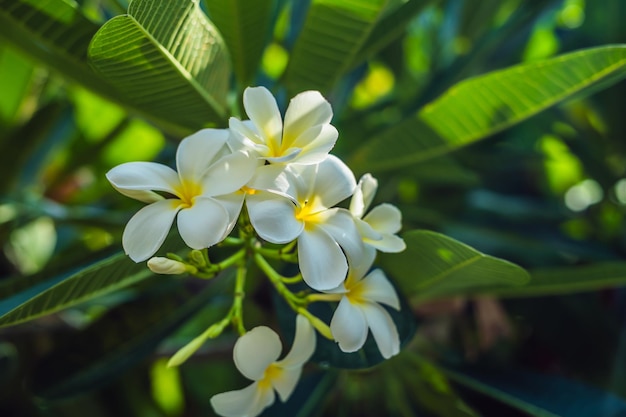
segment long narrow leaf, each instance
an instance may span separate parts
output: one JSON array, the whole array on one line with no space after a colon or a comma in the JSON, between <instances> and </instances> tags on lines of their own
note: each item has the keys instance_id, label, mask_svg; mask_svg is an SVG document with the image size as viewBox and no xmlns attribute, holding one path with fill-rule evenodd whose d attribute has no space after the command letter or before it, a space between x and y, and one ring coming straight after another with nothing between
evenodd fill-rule
<instances>
[{"instance_id":1,"label":"long narrow leaf","mask_svg":"<svg viewBox=\"0 0 626 417\"><path fill-rule=\"evenodd\" d=\"M370 140L352 156L351 165L358 171L377 171L395 169L427 160L447 153L477 141L520 122L541 111L571 97L589 93L617 82L626 76L626 45L593 48L564 55L546 61L524 64L464 81L454 86L438 99L426 106L414 115Z\"/></svg>"},{"instance_id":2,"label":"long narrow leaf","mask_svg":"<svg viewBox=\"0 0 626 417\"><path fill-rule=\"evenodd\" d=\"M304 26L294 47L287 71L287 86L294 93L307 89L315 89L326 92L331 88L341 75L349 69L355 56L367 39L388 0L365 0L361 1L345 0L313 0L310 6Z\"/></svg>"},{"instance_id":3,"label":"long narrow leaf","mask_svg":"<svg viewBox=\"0 0 626 417\"><path fill-rule=\"evenodd\" d=\"M482 293L490 293L498 288L516 286L526 283L529 278L528 273L520 267L507 261L484 254L464 244L446 236L431 231L412 231L403 235L408 247L404 252L396 254L382 254L381 261L383 268L391 274L407 296L420 301L435 298Z\"/></svg>"},{"instance_id":4,"label":"long narrow leaf","mask_svg":"<svg viewBox=\"0 0 626 417\"><path fill-rule=\"evenodd\" d=\"M199 7L197 0L135 0L130 3L128 14L113 18L98 31L89 47L89 56L94 67L124 95L126 101L136 108L172 125L192 130L197 129L209 123L218 123L225 118L226 95L229 87L230 73L230 61L223 39Z\"/></svg>"},{"instance_id":5,"label":"long narrow leaf","mask_svg":"<svg viewBox=\"0 0 626 417\"><path fill-rule=\"evenodd\" d=\"M212 20L220 31L230 52L233 64L233 69L241 86L245 87L252 81L269 35L273 0L206 0L206 4Z\"/></svg>"},{"instance_id":6,"label":"long narrow leaf","mask_svg":"<svg viewBox=\"0 0 626 417\"><path fill-rule=\"evenodd\" d=\"M501 288L493 293L500 297L529 297L592 291L606 288L626 285L626 262L607 262L581 266L538 269L530 272L532 279L527 285L515 288Z\"/></svg>"},{"instance_id":7,"label":"long narrow leaf","mask_svg":"<svg viewBox=\"0 0 626 417\"><path fill-rule=\"evenodd\" d=\"M24 52L37 59L67 77L82 84L96 92L107 96L111 95L111 87L87 65L87 49L91 39L98 29L98 25L88 19L83 15L75 2L68 0L0 0L0 38L4 38L11 44L18 47Z\"/></svg>"}]
</instances>

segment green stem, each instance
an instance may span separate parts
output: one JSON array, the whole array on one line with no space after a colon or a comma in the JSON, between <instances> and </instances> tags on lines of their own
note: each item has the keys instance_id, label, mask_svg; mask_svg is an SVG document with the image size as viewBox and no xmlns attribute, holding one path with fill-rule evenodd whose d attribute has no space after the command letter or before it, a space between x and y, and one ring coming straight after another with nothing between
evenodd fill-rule
<instances>
[{"instance_id":1,"label":"green stem","mask_svg":"<svg viewBox=\"0 0 626 417\"><path fill-rule=\"evenodd\" d=\"M309 294L306 298L306 301L309 303L320 301L340 301L343 296L343 294L326 294L317 293L313 294Z\"/></svg>"},{"instance_id":2,"label":"green stem","mask_svg":"<svg viewBox=\"0 0 626 417\"><path fill-rule=\"evenodd\" d=\"M287 301L291 308L297 311L302 305L306 304L303 299L294 294L285 286L284 281L285 279L289 279L276 272L263 256L259 252L255 252L253 256L256 263L259 267L266 275L272 283L280 295Z\"/></svg>"},{"instance_id":3,"label":"green stem","mask_svg":"<svg viewBox=\"0 0 626 417\"><path fill-rule=\"evenodd\" d=\"M229 315L233 325L241 336L245 334L246 332L243 322L243 300L245 297L244 287L247 274L247 270L246 263L242 261L238 264L237 271L233 304Z\"/></svg>"}]
</instances>

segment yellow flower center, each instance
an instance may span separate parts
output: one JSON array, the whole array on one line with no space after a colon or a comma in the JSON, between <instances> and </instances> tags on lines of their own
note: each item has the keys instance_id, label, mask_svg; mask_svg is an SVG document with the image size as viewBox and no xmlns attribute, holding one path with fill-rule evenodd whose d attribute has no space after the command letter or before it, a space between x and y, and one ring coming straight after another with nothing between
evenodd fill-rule
<instances>
[{"instance_id":1,"label":"yellow flower center","mask_svg":"<svg viewBox=\"0 0 626 417\"><path fill-rule=\"evenodd\" d=\"M303 201L300 206L301 207L297 207L295 213L295 219L305 222L305 227L318 223L322 222L321 215L322 212L318 211L314 211L316 206L315 202L316 196L311 197L313 198Z\"/></svg>"},{"instance_id":2,"label":"yellow flower center","mask_svg":"<svg viewBox=\"0 0 626 417\"><path fill-rule=\"evenodd\" d=\"M364 296L365 288L362 284L361 286L361 281L356 278L353 274L349 272L344 285L347 291L345 295L353 304L362 304L368 301Z\"/></svg>"},{"instance_id":3,"label":"yellow flower center","mask_svg":"<svg viewBox=\"0 0 626 417\"><path fill-rule=\"evenodd\" d=\"M272 387L272 381L278 380L282 377L284 372L282 368L276 365L276 363L271 363L268 367L265 372L262 379L259 382L260 388L265 389Z\"/></svg>"},{"instance_id":4,"label":"yellow flower center","mask_svg":"<svg viewBox=\"0 0 626 417\"><path fill-rule=\"evenodd\" d=\"M179 198L182 204L182 208L189 208L193 206L195 198L202 193L202 186L198 183L193 181L189 181L183 180L180 184L174 187L174 191Z\"/></svg>"}]
</instances>

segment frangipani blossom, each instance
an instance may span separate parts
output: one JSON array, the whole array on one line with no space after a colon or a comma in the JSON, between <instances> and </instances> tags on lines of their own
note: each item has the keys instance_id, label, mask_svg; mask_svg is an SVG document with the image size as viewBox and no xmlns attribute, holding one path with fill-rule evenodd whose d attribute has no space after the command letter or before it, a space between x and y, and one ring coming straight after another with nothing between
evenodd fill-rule
<instances>
[{"instance_id":1,"label":"frangipani blossom","mask_svg":"<svg viewBox=\"0 0 626 417\"><path fill-rule=\"evenodd\" d=\"M210 401L216 413L225 417L253 417L258 415L267 407L275 402L275 390L283 402L287 401L294 389L300 377L303 365L309 360L315 350L316 342L315 331L307 319L299 314L296 321L296 331L293 345L289 353L282 360L277 361L283 349L278 335L268 327L260 326L253 329L238 339L233 350L234 361L237 368L244 376L254 382L244 389L218 394L212 397Z\"/></svg>"},{"instance_id":2,"label":"frangipani blossom","mask_svg":"<svg viewBox=\"0 0 626 417\"><path fill-rule=\"evenodd\" d=\"M229 126L232 133L231 148L236 149L244 149L260 159L277 164L291 163L296 164L315 164L325 159L337 140L338 132L330 123L333 113L330 105L318 91L305 91L295 96L290 102L285 114L284 123L275 99L265 87L247 87L243 95L243 104L250 121L241 121L233 117L229 121Z\"/></svg>"},{"instance_id":3,"label":"frangipani blossom","mask_svg":"<svg viewBox=\"0 0 626 417\"><path fill-rule=\"evenodd\" d=\"M350 269L346 280L342 289L333 292L344 293L331 320L330 329L341 350L345 352L354 352L360 349L366 341L369 328L382 356L387 359L399 353L400 349L400 342L397 329L390 315L381 304L385 304L400 311L400 303L396 292L382 270L376 269L365 275L372 262L363 262L358 266Z\"/></svg>"},{"instance_id":4,"label":"frangipani blossom","mask_svg":"<svg viewBox=\"0 0 626 417\"><path fill-rule=\"evenodd\" d=\"M256 168L256 162L243 152L231 153L225 145L229 135L228 130L204 129L184 139L179 145L176 156L177 171L161 164L150 162L130 162L115 167L106 174L107 178L120 193L149 204L137 212L129 221L124 231L122 242L126 252L136 263L148 259L159 249L166 237L176 216L178 229L182 238L188 246L194 249L202 249L213 245L224 239L234 226L242 206L244 195L238 190L251 179ZM171 195L166 198L154 191L162 192Z\"/></svg>"},{"instance_id":5,"label":"frangipani blossom","mask_svg":"<svg viewBox=\"0 0 626 417\"><path fill-rule=\"evenodd\" d=\"M266 191L257 191L247 196L246 200L250 221L260 237L272 243L283 244L297 239L299 264L303 279L312 288L320 291L335 288L341 284L346 276L348 265L346 255L351 259L357 259L365 249L351 214L347 210L332 207L351 195L356 185L354 177L349 168L339 159L331 155L318 165L294 166L279 171L273 170L271 166L261 167L254 182L254 187Z\"/></svg>"},{"instance_id":6,"label":"frangipani blossom","mask_svg":"<svg viewBox=\"0 0 626 417\"><path fill-rule=\"evenodd\" d=\"M350 211L354 217L358 229L365 243L383 252L402 252L406 247L405 242L399 237L395 235L401 228L401 213L399 209L391 204L383 203L373 208L368 214L364 215L371 204L377 189L377 180L369 174L365 174L361 178L358 183L350 204Z\"/></svg>"}]
</instances>

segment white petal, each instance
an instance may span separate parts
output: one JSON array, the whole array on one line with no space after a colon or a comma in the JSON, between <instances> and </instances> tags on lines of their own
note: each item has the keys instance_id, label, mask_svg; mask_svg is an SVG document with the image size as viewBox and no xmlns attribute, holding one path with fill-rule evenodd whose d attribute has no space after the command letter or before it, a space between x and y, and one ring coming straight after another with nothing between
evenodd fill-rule
<instances>
[{"instance_id":1,"label":"white petal","mask_svg":"<svg viewBox=\"0 0 626 417\"><path fill-rule=\"evenodd\" d=\"M299 136L292 146L303 149L294 162L300 164L314 164L322 162L328 155L330 151L334 146L338 137L338 131L331 125L327 124L313 127L307 130Z\"/></svg>"},{"instance_id":2,"label":"white petal","mask_svg":"<svg viewBox=\"0 0 626 417\"><path fill-rule=\"evenodd\" d=\"M330 326L331 332L333 336L338 343L340 348L344 352L354 352L360 349L364 344L367 338L368 328L364 314L361 309L352 304L346 297L343 297L334 313Z\"/></svg>"},{"instance_id":3,"label":"white petal","mask_svg":"<svg viewBox=\"0 0 626 417\"><path fill-rule=\"evenodd\" d=\"M396 207L390 204L385 203L377 206L370 211L363 219L366 222L376 231L382 234L393 234L398 232L402 226L401 222L402 216L400 210Z\"/></svg>"},{"instance_id":4,"label":"white petal","mask_svg":"<svg viewBox=\"0 0 626 417\"><path fill-rule=\"evenodd\" d=\"M169 199L156 202L144 207L135 214L129 221L123 233L122 242L125 251L133 261L140 262L150 258L159 249L166 237L169 231L180 206L180 201Z\"/></svg>"},{"instance_id":5,"label":"white petal","mask_svg":"<svg viewBox=\"0 0 626 417\"><path fill-rule=\"evenodd\" d=\"M371 225L360 219L355 217L354 222L357 228L359 234L363 240L368 242L371 241L377 241L383 239L383 235L372 228Z\"/></svg>"},{"instance_id":6,"label":"white petal","mask_svg":"<svg viewBox=\"0 0 626 417\"><path fill-rule=\"evenodd\" d=\"M370 250L364 245L361 237L355 224L355 220L347 210L343 209L330 209L319 216L324 216L323 221L319 226L332 236L333 239L341 246L347 257L349 262L353 267L366 261L373 261L372 254Z\"/></svg>"},{"instance_id":7,"label":"white petal","mask_svg":"<svg viewBox=\"0 0 626 417\"><path fill-rule=\"evenodd\" d=\"M202 180L203 186L203 195L212 196L217 196L232 193L238 190L252 178L258 165L256 158L251 157L242 151L240 151L223 156L212 165L210 166Z\"/></svg>"},{"instance_id":8,"label":"white petal","mask_svg":"<svg viewBox=\"0 0 626 417\"><path fill-rule=\"evenodd\" d=\"M127 190L121 189L114 187L117 191L126 196L145 203L151 203L165 199L164 197L152 191L144 190Z\"/></svg>"},{"instance_id":9,"label":"white petal","mask_svg":"<svg viewBox=\"0 0 626 417\"><path fill-rule=\"evenodd\" d=\"M203 129L182 140L177 150L176 157L178 174L180 178L190 181L199 181L202 176L211 164L213 160L223 148L229 136L228 129Z\"/></svg>"},{"instance_id":10,"label":"white petal","mask_svg":"<svg viewBox=\"0 0 626 417\"><path fill-rule=\"evenodd\" d=\"M312 226L307 226L298 238L298 252L299 264L303 279L312 288L319 291L327 290L335 288L342 283L346 276L348 265L343 252L335 240L325 231L321 228L314 225Z\"/></svg>"},{"instance_id":11,"label":"white petal","mask_svg":"<svg viewBox=\"0 0 626 417\"><path fill-rule=\"evenodd\" d=\"M269 156L265 158L268 162L276 164L285 164L289 162L294 161L303 150L296 148L290 148L281 152L281 156L275 157L271 157Z\"/></svg>"},{"instance_id":12,"label":"white petal","mask_svg":"<svg viewBox=\"0 0 626 417\"><path fill-rule=\"evenodd\" d=\"M319 164L315 178L315 182L311 193L319 197L316 203L319 207L314 211L332 207L348 197L351 196L356 186L356 181L352 172L340 159L330 154L326 159Z\"/></svg>"},{"instance_id":13,"label":"white petal","mask_svg":"<svg viewBox=\"0 0 626 417\"><path fill-rule=\"evenodd\" d=\"M280 140L283 128L281 115L276 102L271 93L264 87L249 87L244 91L243 98L244 107L249 118L255 125L258 130L260 131L267 141L277 141L276 145L280 145Z\"/></svg>"},{"instance_id":14,"label":"white petal","mask_svg":"<svg viewBox=\"0 0 626 417\"><path fill-rule=\"evenodd\" d=\"M278 336L273 330L265 326L259 326L254 328L239 338L235 344L233 351L233 356L236 367L246 378L256 381L262 379L268 366L277 360L282 350L282 345Z\"/></svg>"},{"instance_id":15,"label":"white petal","mask_svg":"<svg viewBox=\"0 0 626 417\"><path fill-rule=\"evenodd\" d=\"M289 353L277 364L284 368L301 367L308 361L315 351L316 345L316 335L313 327L307 318L299 314L296 319L296 330L293 345Z\"/></svg>"},{"instance_id":16,"label":"white petal","mask_svg":"<svg viewBox=\"0 0 626 417\"><path fill-rule=\"evenodd\" d=\"M395 289L388 280L383 271L379 269L375 269L366 276L362 281L358 282L357 286L360 287L360 293L362 297L370 301L387 304L397 310L400 310L400 303Z\"/></svg>"},{"instance_id":17,"label":"white petal","mask_svg":"<svg viewBox=\"0 0 626 417\"><path fill-rule=\"evenodd\" d=\"M295 206L292 201L284 197L275 195L268 192L260 191L252 195L248 195L246 201L249 217L254 228L261 238L270 242L279 244L291 242L299 236L304 229L304 223L295 218Z\"/></svg>"},{"instance_id":18,"label":"white petal","mask_svg":"<svg viewBox=\"0 0 626 417\"><path fill-rule=\"evenodd\" d=\"M291 143L297 139L304 131L316 125L327 124L331 121L333 115L331 106L318 91L305 91L292 98L286 111L285 118L284 136L283 140L291 146Z\"/></svg>"},{"instance_id":19,"label":"white petal","mask_svg":"<svg viewBox=\"0 0 626 417\"><path fill-rule=\"evenodd\" d=\"M256 128L252 122L248 120L244 121L231 117L229 120L229 129L231 133L231 137L229 139L229 146L233 151L242 150L251 150L266 156L269 149L263 138L259 134Z\"/></svg>"},{"instance_id":20,"label":"white petal","mask_svg":"<svg viewBox=\"0 0 626 417\"><path fill-rule=\"evenodd\" d=\"M371 330L378 347L382 356L387 359L399 353L400 347L399 337L396 326L388 312L383 307L376 303L368 303L361 306L362 311L365 315L368 325Z\"/></svg>"},{"instance_id":21,"label":"white petal","mask_svg":"<svg viewBox=\"0 0 626 417\"><path fill-rule=\"evenodd\" d=\"M300 365L299 367L287 368L282 368L278 378L272 379L272 384L273 388L277 391L280 397L281 401L286 402L292 393L295 388L300 377L302 371L302 367Z\"/></svg>"},{"instance_id":22,"label":"white petal","mask_svg":"<svg viewBox=\"0 0 626 417\"><path fill-rule=\"evenodd\" d=\"M246 195L242 192L225 195L212 198L225 208L228 214L229 222L224 234L223 239L231 232L238 220L243 204L245 196Z\"/></svg>"},{"instance_id":23,"label":"white petal","mask_svg":"<svg viewBox=\"0 0 626 417\"><path fill-rule=\"evenodd\" d=\"M225 417L254 417L261 413L262 410L270 405L274 402L275 396L273 390L269 387L265 389L261 388L257 382L255 382L244 389L217 394L210 398L210 402L215 412L219 415Z\"/></svg>"},{"instance_id":24,"label":"white petal","mask_svg":"<svg viewBox=\"0 0 626 417\"><path fill-rule=\"evenodd\" d=\"M406 245L402 238L395 235L389 234L384 234L381 239L374 240L364 239L365 243L383 252L392 253L402 252L406 249Z\"/></svg>"},{"instance_id":25,"label":"white petal","mask_svg":"<svg viewBox=\"0 0 626 417\"><path fill-rule=\"evenodd\" d=\"M369 208L377 190L378 182L371 174L367 173L360 178L350 204L350 210L355 217L362 218L366 210Z\"/></svg>"},{"instance_id":26,"label":"white petal","mask_svg":"<svg viewBox=\"0 0 626 417\"><path fill-rule=\"evenodd\" d=\"M170 168L161 164L150 162L129 162L117 166L107 172L106 177L115 188L122 193L130 197L135 198L134 193L125 193L125 191L146 190L164 191L174 194L174 189L179 183L178 174Z\"/></svg>"},{"instance_id":27,"label":"white petal","mask_svg":"<svg viewBox=\"0 0 626 417\"><path fill-rule=\"evenodd\" d=\"M210 198L196 198L192 207L181 210L178 216L177 227L182 238L188 246L194 249L201 249L210 247L221 241L230 223L229 215L225 208L216 201Z\"/></svg>"},{"instance_id":28,"label":"white petal","mask_svg":"<svg viewBox=\"0 0 626 417\"><path fill-rule=\"evenodd\" d=\"M254 176L247 185L252 189L269 191L289 198L293 198L292 184L290 182L291 177L285 173L286 166L273 164L258 167Z\"/></svg>"}]
</instances>

